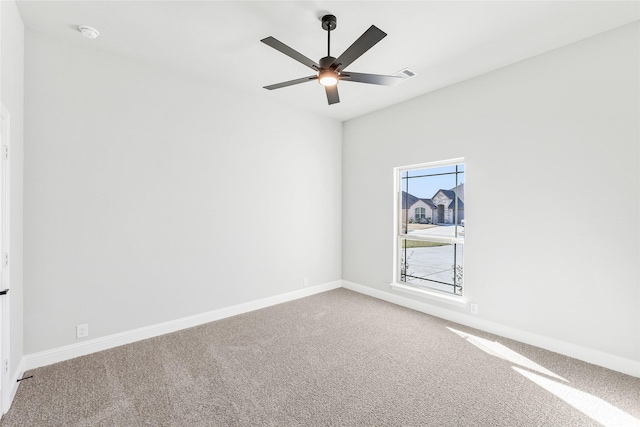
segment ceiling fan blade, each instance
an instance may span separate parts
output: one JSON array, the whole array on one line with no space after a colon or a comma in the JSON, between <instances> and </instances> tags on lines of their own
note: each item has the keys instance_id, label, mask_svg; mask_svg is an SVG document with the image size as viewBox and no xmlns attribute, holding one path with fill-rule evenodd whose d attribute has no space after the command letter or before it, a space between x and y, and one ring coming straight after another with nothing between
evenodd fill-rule
<instances>
[{"instance_id":1,"label":"ceiling fan blade","mask_svg":"<svg viewBox=\"0 0 640 427\"><path fill-rule=\"evenodd\" d=\"M333 62L332 67L339 71L344 69L386 36L387 34L373 25L364 33L344 52Z\"/></svg>"},{"instance_id":2,"label":"ceiling fan blade","mask_svg":"<svg viewBox=\"0 0 640 427\"><path fill-rule=\"evenodd\" d=\"M318 77L315 75L311 76L310 76L292 80L275 84L263 87L266 89L271 90L303 83L314 80L317 80Z\"/></svg>"},{"instance_id":3,"label":"ceiling fan blade","mask_svg":"<svg viewBox=\"0 0 640 427\"><path fill-rule=\"evenodd\" d=\"M286 45L285 44L270 36L260 41L281 52L295 60L317 71L320 69L319 64Z\"/></svg>"},{"instance_id":4,"label":"ceiling fan blade","mask_svg":"<svg viewBox=\"0 0 640 427\"><path fill-rule=\"evenodd\" d=\"M337 85L333 85L335 86L326 86L325 88L329 105L337 103L341 102L340 101L338 93Z\"/></svg>"},{"instance_id":5,"label":"ceiling fan blade","mask_svg":"<svg viewBox=\"0 0 640 427\"><path fill-rule=\"evenodd\" d=\"M403 79L401 77L395 76L381 75L360 73L350 72L343 72L339 77L340 80L365 83L388 86L395 86L400 83Z\"/></svg>"}]
</instances>

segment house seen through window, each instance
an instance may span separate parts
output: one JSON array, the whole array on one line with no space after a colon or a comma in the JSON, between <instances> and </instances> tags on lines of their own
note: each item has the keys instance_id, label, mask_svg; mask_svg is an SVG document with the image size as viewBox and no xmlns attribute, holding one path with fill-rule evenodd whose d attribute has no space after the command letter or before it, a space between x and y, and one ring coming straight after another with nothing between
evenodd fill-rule
<instances>
[{"instance_id":1,"label":"house seen through window","mask_svg":"<svg viewBox=\"0 0 640 427\"><path fill-rule=\"evenodd\" d=\"M396 257L398 275L397 279L402 283L416 287L456 295L463 295L463 257L464 235L464 164L459 160L454 163L441 162L436 165L425 165L417 167L398 169L399 196L397 246L398 250Z\"/></svg>"}]
</instances>

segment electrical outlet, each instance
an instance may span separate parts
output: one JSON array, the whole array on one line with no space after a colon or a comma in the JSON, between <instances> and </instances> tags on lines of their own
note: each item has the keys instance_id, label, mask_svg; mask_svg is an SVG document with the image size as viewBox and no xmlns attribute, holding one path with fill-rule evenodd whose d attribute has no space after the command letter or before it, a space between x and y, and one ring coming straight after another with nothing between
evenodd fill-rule
<instances>
[{"instance_id":1,"label":"electrical outlet","mask_svg":"<svg viewBox=\"0 0 640 427\"><path fill-rule=\"evenodd\" d=\"M471 314L473 314L477 315L479 310L479 308L478 304L474 303L470 303L470 310Z\"/></svg>"},{"instance_id":2,"label":"electrical outlet","mask_svg":"<svg viewBox=\"0 0 640 427\"><path fill-rule=\"evenodd\" d=\"M305 277L303 280L303 285L304 287L308 287L309 285L309 279Z\"/></svg>"},{"instance_id":3,"label":"electrical outlet","mask_svg":"<svg viewBox=\"0 0 640 427\"><path fill-rule=\"evenodd\" d=\"M88 324L81 324L83 325L78 325L76 326L77 338L81 338L86 337L89 335Z\"/></svg>"},{"instance_id":4,"label":"electrical outlet","mask_svg":"<svg viewBox=\"0 0 640 427\"><path fill-rule=\"evenodd\" d=\"M9 360L7 359L4 360L3 368L4 374L8 374L9 370Z\"/></svg>"}]
</instances>

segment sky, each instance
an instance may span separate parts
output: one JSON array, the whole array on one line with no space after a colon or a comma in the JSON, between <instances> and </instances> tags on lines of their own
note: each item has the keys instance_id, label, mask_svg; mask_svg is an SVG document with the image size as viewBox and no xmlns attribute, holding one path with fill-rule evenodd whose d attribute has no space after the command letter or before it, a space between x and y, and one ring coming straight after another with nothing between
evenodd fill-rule
<instances>
[{"instance_id":1,"label":"sky","mask_svg":"<svg viewBox=\"0 0 640 427\"><path fill-rule=\"evenodd\" d=\"M443 189L448 190L454 188L456 185L455 164L450 166L439 167L433 168L412 170L408 172L408 192L406 187L407 183L406 179L401 179L402 191L406 191L410 194L419 198L432 198L438 190ZM458 165L458 185L464 183L465 179L464 171L464 165ZM403 172L401 176L403 177L407 176L407 172ZM445 175L438 175L436 174L450 173ZM430 176L422 176L424 175L432 175Z\"/></svg>"}]
</instances>

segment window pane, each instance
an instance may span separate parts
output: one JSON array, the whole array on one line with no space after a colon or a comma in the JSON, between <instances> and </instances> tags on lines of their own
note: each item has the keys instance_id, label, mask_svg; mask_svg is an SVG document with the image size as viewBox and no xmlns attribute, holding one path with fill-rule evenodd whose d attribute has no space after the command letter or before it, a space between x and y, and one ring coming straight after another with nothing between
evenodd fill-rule
<instances>
[{"instance_id":1,"label":"window pane","mask_svg":"<svg viewBox=\"0 0 640 427\"><path fill-rule=\"evenodd\" d=\"M464 164L439 167L408 170L401 173L401 185L400 228L402 234L434 235L438 237L455 238L464 238Z\"/></svg>"},{"instance_id":2,"label":"window pane","mask_svg":"<svg viewBox=\"0 0 640 427\"><path fill-rule=\"evenodd\" d=\"M405 239L401 239L400 252L400 280L413 286L436 290L452 294L462 295L463 251L463 245L459 244L440 243Z\"/></svg>"}]
</instances>

